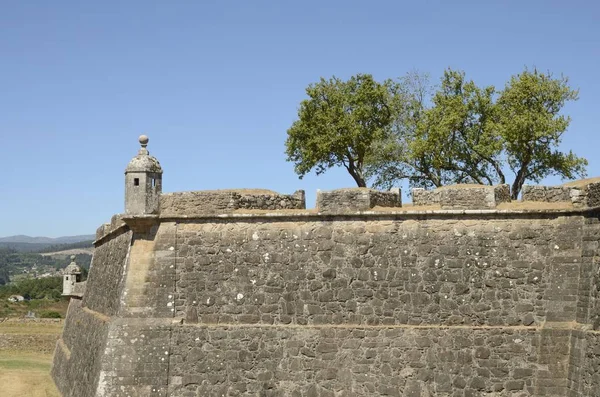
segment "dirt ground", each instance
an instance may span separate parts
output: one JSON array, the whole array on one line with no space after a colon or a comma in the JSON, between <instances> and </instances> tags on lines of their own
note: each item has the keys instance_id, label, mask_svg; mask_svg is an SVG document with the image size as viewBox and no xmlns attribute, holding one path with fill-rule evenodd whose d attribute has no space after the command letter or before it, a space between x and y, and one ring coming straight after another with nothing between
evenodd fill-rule
<instances>
[{"instance_id":1,"label":"dirt ground","mask_svg":"<svg viewBox=\"0 0 600 397\"><path fill-rule=\"evenodd\" d=\"M10 322L0 322L0 396L5 397L61 397L49 374L52 361L52 355L57 338L62 330L63 322L51 323L38 323Z\"/></svg>"}]
</instances>

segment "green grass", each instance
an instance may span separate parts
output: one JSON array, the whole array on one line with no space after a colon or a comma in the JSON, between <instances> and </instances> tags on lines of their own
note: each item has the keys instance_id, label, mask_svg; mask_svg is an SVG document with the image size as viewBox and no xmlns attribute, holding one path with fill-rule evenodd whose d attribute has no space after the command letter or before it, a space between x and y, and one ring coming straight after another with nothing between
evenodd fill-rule
<instances>
[{"instance_id":1,"label":"green grass","mask_svg":"<svg viewBox=\"0 0 600 397\"><path fill-rule=\"evenodd\" d=\"M49 372L51 367L51 362L48 358L41 360L39 356L32 359L14 357L5 357L0 351L0 370L29 370L45 372Z\"/></svg>"},{"instance_id":2,"label":"green grass","mask_svg":"<svg viewBox=\"0 0 600 397\"><path fill-rule=\"evenodd\" d=\"M8 321L0 323L0 334L23 335L60 335L61 332L64 325L64 321L52 322L53 323L41 322L10 322Z\"/></svg>"},{"instance_id":3,"label":"green grass","mask_svg":"<svg viewBox=\"0 0 600 397\"><path fill-rule=\"evenodd\" d=\"M5 397L60 397L49 374L51 368L53 348L56 342L56 338L62 330L63 322L53 323L24 323L7 321L0 324L0 345L5 347L0 349L0 396ZM2 337L6 343L3 344Z\"/></svg>"}]
</instances>

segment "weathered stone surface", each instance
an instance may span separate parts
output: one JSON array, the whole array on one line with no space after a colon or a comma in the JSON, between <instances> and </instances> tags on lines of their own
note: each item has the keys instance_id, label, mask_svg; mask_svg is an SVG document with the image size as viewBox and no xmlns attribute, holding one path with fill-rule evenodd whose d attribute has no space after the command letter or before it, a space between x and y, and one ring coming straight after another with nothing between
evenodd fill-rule
<instances>
[{"instance_id":1,"label":"weathered stone surface","mask_svg":"<svg viewBox=\"0 0 600 397\"><path fill-rule=\"evenodd\" d=\"M489 209L494 208L499 204L503 202L510 202L510 189L508 185L486 186L488 185L468 185L464 186L458 185L439 188L439 203L443 209Z\"/></svg>"},{"instance_id":2,"label":"weathered stone surface","mask_svg":"<svg viewBox=\"0 0 600 397\"><path fill-rule=\"evenodd\" d=\"M542 186L524 185L522 188L522 201L552 202L571 202L571 198L570 194L572 189L562 186L554 186L550 187L546 186Z\"/></svg>"},{"instance_id":3,"label":"weathered stone surface","mask_svg":"<svg viewBox=\"0 0 600 397\"><path fill-rule=\"evenodd\" d=\"M418 188L412 190L413 205L418 206L423 206L440 205L442 209L494 209L498 204L511 201L510 194L510 188L507 184L494 186L482 185L462 185L446 186L430 191Z\"/></svg>"},{"instance_id":4,"label":"weathered stone surface","mask_svg":"<svg viewBox=\"0 0 600 397\"><path fill-rule=\"evenodd\" d=\"M563 396L575 389L591 397L598 364L588 353L595 350L595 334L581 331L581 342L574 342L570 326L576 321L593 327L599 316L597 249L600 226L597 214L481 214L467 220L429 215L416 220L396 215L387 218L313 217L302 221L282 218L221 218L162 222L144 234L128 232L112 236L97 247L83 304L70 309L66 330L56 352L54 376L65 395L97 396L194 395L254 395L268 392L281 396L338 393L357 396L386 395L482 395L489 394L535 396ZM79 332L95 334L91 350L78 339ZM78 382L90 385L72 392ZM80 371L72 366L86 366L90 371Z\"/></svg>"},{"instance_id":5,"label":"weathered stone surface","mask_svg":"<svg viewBox=\"0 0 600 397\"><path fill-rule=\"evenodd\" d=\"M79 299L71 299L67 315L64 331L58 342L55 350L52 371L52 376L63 397L93 397L98 395L96 391L100 373L100 362L105 352L108 324L102 318L84 310Z\"/></svg>"},{"instance_id":6,"label":"weathered stone surface","mask_svg":"<svg viewBox=\"0 0 600 397\"><path fill-rule=\"evenodd\" d=\"M522 201L551 202L565 202L570 203L576 208L595 208L600 206L600 181L596 178L592 179L572 182L559 186L533 186L525 185L522 189Z\"/></svg>"},{"instance_id":7,"label":"weathered stone surface","mask_svg":"<svg viewBox=\"0 0 600 397\"><path fill-rule=\"evenodd\" d=\"M159 210L116 217L98 230L95 253L83 298L71 300L64 332L57 344L52 374L62 394L69 397L160 397L235 396L350 397L374 396L455 397L597 396L600 379L600 213L594 207L600 204L600 182L590 180L567 186L573 207L558 206L550 211L496 205L510 201L509 186L460 186L413 193L416 210L400 210L400 191L383 192L367 189L347 189L319 193L318 211L297 211L306 208L302 190L289 196L260 190L176 193L160 195L154 189L135 199L160 201ZM566 200L564 190L532 189L526 193L539 200ZM419 203L443 208L419 210Z\"/></svg>"},{"instance_id":8,"label":"weathered stone surface","mask_svg":"<svg viewBox=\"0 0 600 397\"><path fill-rule=\"evenodd\" d=\"M271 392L281 396L333 395L372 396L452 396L455 390L481 396L493 392L495 385L506 383L515 390L530 390L524 395L532 395L538 357L536 332L532 330L481 330L422 328L327 328L304 327L301 332L292 327L233 328L176 326L174 330L171 377L182 379L181 383L172 389L171 395L242 395L253 396ZM491 345L489 356L485 358L477 357L478 345ZM521 354L513 354L515 342L524 347ZM422 339L430 342L423 346Z\"/></svg>"},{"instance_id":9,"label":"weathered stone surface","mask_svg":"<svg viewBox=\"0 0 600 397\"><path fill-rule=\"evenodd\" d=\"M572 217L522 222L498 219L486 224L476 220L453 223L434 219L415 222L369 221L247 223L233 225L208 223L180 225L178 231L179 249L186 254L177 260L185 266L177 266L178 292L177 315L184 316L188 306L196 306L200 322L241 323L244 314L259 314L261 323L330 324L417 324L522 325L525 319L529 325L544 322L548 303L552 305L553 316L575 316L576 301L564 301L565 294L576 295L579 268L563 257L580 237L579 222ZM517 251L524 238L530 248L525 252ZM565 248L553 249L548 241L560 242Z\"/></svg>"},{"instance_id":10,"label":"weathered stone surface","mask_svg":"<svg viewBox=\"0 0 600 397\"><path fill-rule=\"evenodd\" d=\"M331 214L346 213L360 211L367 211L375 207L402 207L400 190L398 189L387 192L364 188L352 188L350 189L342 189L330 191L317 191L317 209L319 213L326 214Z\"/></svg>"},{"instance_id":11,"label":"weathered stone surface","mask_svg":"<svg viewBox=\"0 0 600 397\"><path fill-rule=\"evenodd\" d=\"M440 192L437 190L426 190L423 188L413 188L411 191L412 197L412 201L413 205L418 206L424 206L439 205L440 201Z\"/></svg>"},{"instance_id":12,"label":"weathered stone surface","mask_svg":"<svg viewBox=\"0 0 600 397\"><path fill-rule=\"evenodd\" d=\"M62 344L57 349L53 374L64 395L100 396L191 395L253 395L270 392L274 395L404 395L454 396L456 392L474 396L489 394L535 396L563 396L575 389L590 397L598 364L589 355L594 334L582 333L578 357L573 354L571 330L560 324L586 323L592 328L599 315L596 256L600 226L597 214L486 214L466 219L426 216L414 221L398 215L383 218L319 217L301 221L282 218L220 218L163 222L144 234L128 232L108 239L97 248L83 305L71 308ZM95 332L91 352L78 339L78 332L91 332ZM90 383L77 394L72 390L78 382ZM89 367L89 374L72 368L75 364Z\"/></svg>"},{"instance_id":13,"label":"weathered stone surface","mask_svg":"<svg viewBox=\"0 0 600 397\"><path fill-rule=\"evenodd\" d=\"M100 363L106 353L107 336L109 331L109 318L118 312L123 285L126 261L132 236L132 232L125 232L107 241L95 250L83 300L77 299L71 299L64 330L55 350L52 374L58 388L64 397L91 397L99 395L97 391L101 368Z\"/></svg>"},{"instance_id":14,"label":"weathered stone surface","mask_svg":"<svg viewBox=\"0 0 600 397\"><path fill-rule=\"evenodd\" d=\"M293 195L285 195L265 190L247 190L242 189L238 190L201 191L193 192L183 192L162 194L160 204L160 212L162 216L191 216L217 214L230 213L238 209L258 210L301 209L305 209L305 194L303 190L296 191Z\"/></svg>"},{"instance_id":15,"label":"weathered stone surface","mask_svg":"<svg viewBox=\"0 0 600 397\"><path fill-rule=\"evenodd\" d=\"M121 294L124 278L126 261L132 237L132 232L124 232L108 241L95 249L86 288L86 293L83 298L83 306L90 308L92 310L111 316L116 314L119 308Z\"/></svg>"}]
</instances>

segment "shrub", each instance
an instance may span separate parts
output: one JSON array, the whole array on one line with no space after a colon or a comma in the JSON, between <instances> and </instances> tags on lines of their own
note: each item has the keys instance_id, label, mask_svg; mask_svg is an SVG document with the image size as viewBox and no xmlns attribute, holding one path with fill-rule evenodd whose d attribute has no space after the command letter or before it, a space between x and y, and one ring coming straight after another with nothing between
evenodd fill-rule
<instances>
[{"instance_id":1,"label":"shrub","mask_svg":"<svg viewBox=\"0 0 600 397\"><path fill-rule=\"evenodd\" d=\"M47 310L44 310L39 312L39 317L42 318L62 318L61 314L59 312Z\"/></svg>"}]
</instances>

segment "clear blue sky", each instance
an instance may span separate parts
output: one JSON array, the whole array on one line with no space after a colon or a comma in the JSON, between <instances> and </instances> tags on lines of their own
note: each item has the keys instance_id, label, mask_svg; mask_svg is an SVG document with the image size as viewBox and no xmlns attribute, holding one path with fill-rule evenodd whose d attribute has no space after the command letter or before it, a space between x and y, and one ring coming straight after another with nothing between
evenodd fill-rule
<instances>
[{"instance_id":1,"label":"clear blue sky","mask_svg":"<svg viewBox=\"0 0 600 397\"><path fill-rule=\"evenodd\" d=\"M596 1L293 1L55 1L0 1L0 171L0 236L19 234L54 236L92 233L113 214L123 211L124 167L138 150L137 136L145 132L150 138L149 151L159 159L164 169L164 192L244 187L268 188L285 193L304 188L312 207L316 190L353 186L353 180L341 169L299 180L283 154L287 129L296 118L298 105L305 96L305 87L323 76L348 77L359 72L371 73L378 79L398 77L413 69L429 74L436 82L447 67L461 69L479 84L502 87L511 75L521 72L527 66L568 76L573 87L580 88L580 100L565 108L573 120L562 146L589 159L589 176L600 176L600 81L600 7Z\"/></svg>"}]
</instances>

